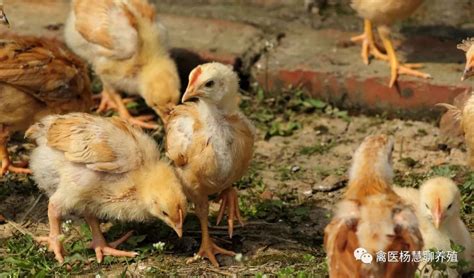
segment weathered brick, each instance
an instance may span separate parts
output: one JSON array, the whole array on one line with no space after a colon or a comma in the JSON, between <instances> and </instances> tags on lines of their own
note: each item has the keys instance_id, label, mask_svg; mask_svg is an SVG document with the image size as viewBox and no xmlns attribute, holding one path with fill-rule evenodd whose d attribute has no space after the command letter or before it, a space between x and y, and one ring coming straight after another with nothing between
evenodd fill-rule
<instances>
[{"instance_id":1,"label":"weathered brick","mask_svg":"<svg viewBox=\"0 0 474 278\"><path fill-rule=\"evenodd\" d=\"M361 108L366 111L386 112L390 114L417 115L416 116L433 114L435 103L446 102L451 102L456 95L470 89L469 83L460 82L460 77L462 69L463 52L456 50L456 41L439 42L431 38L418 37L408 38L399 53L411 58L411 62L421 62L426 65L422 70L431 74L435 79L426 80L404 76L399 77L398 85L391 89L387 86L389 79L389 68L387 63L380 61L372 61L369 66L364 65L360 57L360 45L351 44L348 40L352 34L336 30L327 30L315 31L311 29L299 29L298 32L288 33L274 50L261 57L253 69L252 76L258 85L270 91L275 91L288 86L305 88L314 96L348 109ZM430 48L423 47L430 44Z\"/></svg>"}]
</instances>

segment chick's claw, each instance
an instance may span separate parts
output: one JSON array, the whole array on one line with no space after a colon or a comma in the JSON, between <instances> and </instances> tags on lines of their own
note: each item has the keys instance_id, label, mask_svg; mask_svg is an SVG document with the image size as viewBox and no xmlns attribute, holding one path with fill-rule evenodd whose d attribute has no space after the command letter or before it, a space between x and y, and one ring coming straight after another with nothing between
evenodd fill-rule
<instances>
[{"instance_id":1,"label":"chick's claw","mask_svg":"<svg viewBox=\"0 0 474 278\"><path fill-rule=\"evenodd\" d=\"M105 112L110 109L117 110L117 106L113 99L107 94L102 93L102 94L98 96L94 96L94 98L100 98L100 102L96 112L99 113Z\"/></svg>"},{"instance_id":2,"label":"chick's claw","mask_svg":"<svg viewBox=\"0 0 474 278\"><path fill-rule=\"evenodd\" d=\"M195 256L191 258L186 261L187 264L193 263L200 259L201 258L207 258L215 267L219 267L219 264L215 256L215 255L220 254L230 256L235 256L236 254L235 252L224 249L216 245L212 240L212 239L207 240L209 241L203 241L200 248L198 252Z\"/></svg>"},{"instance_id":3,"label":"chick's claw","mask_svg":"<svg viewBox=\"0 0 474 278\"><path fill-rule=\"evenodd\" d=\"M0 176L2 176L8 172L12 173L21 174L32 174L32 172L31 170L27 168L19 167L21 165L17 165L19 166L13 164L9 161L2 161L2 166L0 170Z\"/></svg>"},{"instance_id":4,"label":"chick's claw","mask_svg":"<svg viewBox=\"0 0 474 278\"><path fill-rule=\"evenodd\" d=\"M134 257L139 254L136 252L124 251L116 249L119 245L126 241L133 233L133 231L130 231L117 240L110 243L108 243L104 240L102 235L94 237L90 245L90 248L95 250L97 260L100 264L103 260L103 256L130 257Z\"/></svg>"},{"instance_id":5,"label":"chick's claw","mask_svg":"<svg viewBox=\"0 0 474 278\"><path fill-rule=\"evenodd\" d=\"M64 249L61 240L61 236L59 235L57 236L48 236L36 237L35 240L39 243L43 245L47 245L48 247L48 251L53 252L54 252L56 260L61 263L65 262L64 261Z\"/></svg>"},{"instance_id":6,"label":"chick's claw","mask_svg":"<svg viewBox=\"0 0 474 278\"><path fill-rule=\"evenodd\" d=\"M150 121L155 117L152 115L141 115L143 116L138 116L134 117L132 116L126 117L127 121L128 121L133 125L138 126L142 128L149 129L154 129L158 128L158 125Z\"/></svg>"},{"instance_id":7,"label":"chick's claw","mask_svg":"<svg viewBox=\"0 0 474 278\"><path fill-rule=\"evenodd\" d=\"M238 203L238 197L237 190L232 187L225 190L220 194L219 199L222 200L217 219L217 226L223 218L226 207L228 214L228 229L229 237L232 238L233 234L234 223L234 219L237 219L241 226L245 226L244 225L241 215Z\"/></svg>"}]
</instances>

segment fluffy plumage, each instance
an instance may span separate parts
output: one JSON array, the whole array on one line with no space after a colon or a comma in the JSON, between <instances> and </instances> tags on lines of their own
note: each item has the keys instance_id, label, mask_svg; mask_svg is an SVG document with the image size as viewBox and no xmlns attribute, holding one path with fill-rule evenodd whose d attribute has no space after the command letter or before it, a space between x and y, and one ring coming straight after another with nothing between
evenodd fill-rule
<instances>
[{"instance_id":1,"label":"fluffy plumage","mask_svg":"<svg viewBox=\"0 0 474 278\"><path fill-rule=\"evenodd\" d=\"M87 67L82 61L59 42L51 39L31 37L23 37L3 34L0 44L0 154L3 160L1 174L10 169L14 168L10 163L6 149L6 145L10 132L23 131L36 121L46 115L56 113L64 113L76 111L88 111L92 105L92 96L88 74Z\"/></svg>"},{"instance_id":2,"label":"fluffy plumage","mask_svg":"<svg viewBox=\"0 0 474 278\"><path fill-rule=\"evenodd\" d=\"M357 12L362 18L367 19L377 25L392 25L395 21L402 20L410 16L421 4L424 0L351 0L351 7L357 11Z\"/></svg>"},{"instance_id":3,"label":"fluffy plumage","mask_svg":"<svg viewBox=\"0 0 474 278\"><path fill-rule=\"evenodd\" d=\"M169 56L162 32L162 26L156 22L156 13L154 7L146 0L107 0L103 1L87 0L74 0L72 6L73 7L65 28L65 36L67 44L77 53L89 61L104 84L104 98L118 108L119 114L135 123L147 127L154 126L132 118L121 101L118 91L123 91L131 95L138 95L144 98L147 104L157 112L165 122L169 112L178 102L180 94L180 82L175 63Z\"/></svg>"},{"instance_id":4,"label":"fluffy plumage","mask_svg":"<svg viewBox=\"0 0 474 278\"><path fill-rule=\"evenodd\" d=\"M474 120L474 95L472 93L464 93L456 97L453 104L441 103L437 105L447 109L440 122L440 127L441 133L446 140L456 140L460 137L463 138L468 150L468 164L472 169L474 166L474 126L472 123ZM462 79L466 78L466 79L473 75L474 69L474 39L469 39L463 40L463 43L458 45L458 48L466 52L466 64Z\"/></svg>"},{"instance_id":5,"label":"fluffy plumage","mask_svg":"<svg viewBox=\"0 0 474 278\"><path fill-rule=\"evenodd\" d=\"M391 156L393 148L393 142L385 136L368 136L354 154L349 180L349 184L343 200L338 204L334 217L325 230L324 245L328 257L329 271L330 277L412 277L417 267L417 263L384 263L375 261L376 252L392 250L415 251L421 250L423 244L415 214L412 208L404 202L391 188L392 171L391 162ZM371 264L364 264L354 258L354 251L360 247L365 248L374 259Z\"/></svg>"},{"instance_id":6,"label":"fluffy plumage","mask_svg":"<svg viewBox=\"0 0 474 278\"><path fill-rule=\"evenodd\" d=\"M421 215L432 222L437 229L442 233L448 236L450 240L465 247L465 251L459 256L469 262L474 262L474 247L472 238L467 228L461 219L459 213L461 206L461 194L456 184L450 179L442 177L436 177L425 182L420 188L420 205Z\"/></svg>"},{"instance_id":7,"label":"fluffy plumage","mask_svg":"<svg viewBox=\"0 0 474 278\"><path fill-rule=\"evenodd\" d=\"M167 128L167 155L174 163L177 168L178 175L182 178L186 194L196 205L196 212L201 221L202 241L199 255L209 258L213 264L218 265L214 254L221 253L232 255L233 253L216 246L209 237L207 230L208 204L208 195L224 191L223 207L228 205L230 210L229 225L229 232L232 236L233 214L239 218L236 192L231 185L240 178L248 168L253 154L254 134L254 128L245 116L239 111L238 78L236 74L230 67L217 63L209 63L197 67L190 74L188 87L183 97L184 104L178 106L172 111ZM191 103L190 100L198 100Z\"/></svg>"},{"instance_id":8,"label":"fluffy plumage","mask_svg":"<svg viewBox=\"0 0 474 278\"><path fill-rule=\"evenodd\" d=\"M419 224L419 228L422 235L424 245L422 250L429 250L433 248L446 251L451 250L451 247L449 235L444 233L435 227L431 221L421 213L422 210L425 205L420 201L420 193L418 189L412 188L395 186L393 188L397 195L398 195L406 202L411 205L415 211ZM458 277L457 271L449 268L445 271L432 270L434 269L425 262L421 261L418 267L420 274L422 273L421 277L442 277L443 274L446 274L450 277Z\"/></svg>"},{"instance_id":9,"label":"fluffy plumage","mask_svg":"<svg viewBox=\"0 0 474 278\"><path fill-rule=\"evenodd\" d=\"M31 167L39 187L50 195L50 210L55 211L56 219L50 219L50 224L58 222L58 218L64 213L75 212L90 218L99 217L131 221L142 221L156 217L164 221L181 236L182 226L186 211L186 199L182 191L181 185L171 166L160 160L158 149L154 141L141 131L116 118L102 118L81 113L75 113L62 116L47 116L27 131L28 137L36 140L38 146L31 155ZM62 253L55 252L58 259L62 260ZM58 236L53 233L50 239Z\"/></svg>"}]
</instances>

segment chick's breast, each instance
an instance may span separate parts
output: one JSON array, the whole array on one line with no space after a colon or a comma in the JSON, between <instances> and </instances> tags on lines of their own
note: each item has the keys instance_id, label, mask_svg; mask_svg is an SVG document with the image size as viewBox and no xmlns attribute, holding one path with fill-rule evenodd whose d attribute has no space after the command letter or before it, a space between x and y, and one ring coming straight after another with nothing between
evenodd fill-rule
<instances>
[{"instance_id":1,"label":"chick's breast","mask_svg":"<svg viewBox=\"0 0 474 278\"><path fill-rule=\"evenodd\" d=\"M202 120L196 104L177 106L171 116L167 131L167 154L177 167L185 181L186 187L209 194L213 194L231 186L233 182L240 178L248 168L253 152L254 135L252 126L240 115L231 116L220 120L221 125L218 127L211 124L212 119Z\"/></svg>"}]
</instances>

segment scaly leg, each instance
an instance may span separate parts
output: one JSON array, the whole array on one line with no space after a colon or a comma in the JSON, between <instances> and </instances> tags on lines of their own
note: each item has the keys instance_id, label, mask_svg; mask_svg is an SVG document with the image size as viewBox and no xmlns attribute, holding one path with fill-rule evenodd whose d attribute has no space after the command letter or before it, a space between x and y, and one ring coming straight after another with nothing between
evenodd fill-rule
<instances>
[{"instance_id":1,"label":"scaly leg","mask_svg":"<svg viewBox=\"0 0 474 278\"><path fill-rule=\"evenodd\" d=\"M86 215L85 218L86 221L90 227L92 235L92 241L89 247L95 250L96 256L98 263L102 262L104 256L111 255L109 256L124 257L135 257L139 253L119 250L114 249L119 245L127 240L133 233L133 230L127 233L116 241L109 243L107 243L100 229L100 225L98 219L94 216L90 215Z\"/></svg>"},{"instance_id":2,"label":"scaly leg","mask_svg":"<svg viewBox=\"0 0 474 278\"><path fill-rule=\"evenodd\" d=\"M370 21L364 18L364 33L360 35L351 38L352 42L362 41L362 47L361 54L364 64L369 65L369 54L372 54L376 58L381 60L388 61L389 59L388 55L382 53L378 48L375 43L374 37L372 29L372 25Z\"/></svg>"},{"instance_id":3,"label":"scaly leg","mask_svg":"<svg viewBox=\"0 0 474 278\"><path fill-rule=\"evenodd\" d=\"M143 128L150 129L154 129L158 127L158 125L148 122L153 119L153 115L147 115L134 117L130 114L125 105L119 93L114 90L111 86L105 84L102 93L102 97L101 102L96 112L101 112L105 111L110 108L114 109L118 111L120 117L128 121L132 124Z\"/></svg>"},{"instance_id":4,"label":"scaly leg","mask_svg":"<svg viewBox=\"0 0 474 278\"><path fill-rule=\"evenodd\" d=\"M238 200L238 196L237 191L234 187L229 187L220 194L219 199L222 200L218 215L217 222L218 226L223 217L227 207L228 217L228 229L229 237L232 238L234 225L234 218L236 218L243 227L244 224L240 212Z\"/></svg>"},{"instance_id":5,"label":"scaly leg","mask_svg":"<svg viewBox=\"0 0 474 278\"><path fill-rule=\"evenodd\" d=\"M221 254L231 256L235 256L234 252L224 249L218 246L214 243L210 237L208 229L208 218L209 206L207 196L204 196L205 198L200 197L196 203L195 201L196 209L196 213L199 219L202 233L202 239L200 248L196 256L188 260L187 263L191 263L195 261L200 257L208 258L215 267L220 267L215 256L217 254Z\"/></svg>"},{"instance_id":6,"label":"scaly leg","mask_svg":"<svg viewBox=\"0 0 474 278\"><path fill-rule=\"evenodd\" d=\"M389 29L384 26L378 27L378 31L380 35L387 52L389 59L391 70L391 76L389 84L389 87L393 87L397 79L399 74L402 75L409 75L422 78L431 78L430 75L413 69L419 68L423 65L417 64L406 64L404 65L400 64L396 56L396 54L391 41L389 37Z\"/></svg>"},{"instance_id":7,"label":"scaly leg","mask_svg":"<svg viewBox=\"0 0 474 278\"><path fill-rule=\"evenodd\" d=\"M2 176L7 172L9 171L14 173L23 174L30 174L32 173L30 169L20 167L20 165L16 165L12 164L11 160L10 160L7 148L7 143L9 138L9 134L10 134L6 127L2 124L0 124L0 158L2 163L1 165L0 172L0 176Z\"/></svg>"},{"instance_id":8,"label":"scaly leg","mask_svg":"<svg viewBox=\"0 0 474 278\"><path fill-rule=\"evenodd\" d=\"M35 240L42 244L48 245L48 250L54 252L56 260L63 264L64 260L64 251L60 237L61 235L60 225L61 223L61 215L59 209L52 203L50 198L48 206L48 215L50 230L49 236L37 237Z\"/></svg>"}]
</instances>

